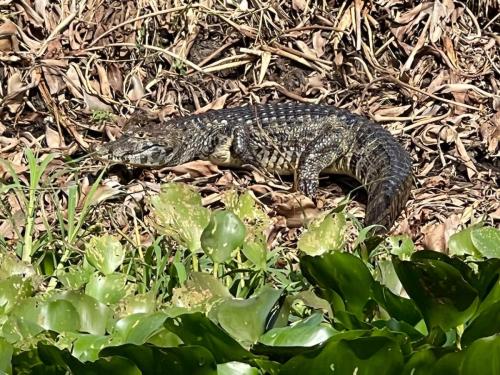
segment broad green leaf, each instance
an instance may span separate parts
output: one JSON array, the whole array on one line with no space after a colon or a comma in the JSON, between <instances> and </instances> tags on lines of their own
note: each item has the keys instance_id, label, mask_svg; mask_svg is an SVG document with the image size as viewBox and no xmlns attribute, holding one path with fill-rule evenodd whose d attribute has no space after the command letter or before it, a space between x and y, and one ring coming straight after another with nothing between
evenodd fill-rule
<instances>
[{"instance_id":1,"label":"broad green leaf","mask_svg":"<svg viewBox=\"0 0 500 375\"><path fill-rule=\"evenodd\" d=\"M248 346L255 343L264 332L267 318L271 310L278 300L281 294L281 291L274 289L269 286L265 286L255 295L245 300L231 298L222 300L214 306L210 313L226 332L227 332L244 346Z\"/></svg>"},{"instance_id":2,"label":"broad green leaf","mask_svg":"<svg viewBox=\"0 0 500 375\"><path fill-rule=\"evenodd\" d=\"M466 328L462 336L461 342L464 347L471 345L476 340L480 338L489 336L500 333L500 301L498 301L491 305L481 312Z\"/></svg>"},{"instance_id":3,"label":"broad green leaf","mask_svg":"<svg viewBox=\"0 0 500 375\"><path fill-rule=\"evenodd\" d=\"M129 315L139 313L151 313L155 311L156 307L156 295L152 292L147 292L149 293L138 294L126 296L120 303L124 310L122 315Z\"/></svg>"},{"instance_id":4,"label":"broad green leaf","mask_svg":"<svg viewBox=\"0 0 500 375\"><path fill-rule=\"evenodd\" d=\"M0 338L0 373L10 374L12 372L12 368L11 363L13 353L13 349L12 345L7 342L6 340L1 337Z\"/></svg>"},{"instance_id":5,"label":"broad green leaf","mask_svg":"<svg viewBox=\"0 0 500 375\"><path fill-rule=\"evenodd\" d=\"M210 219L210 211L202 206L200 195L186 184L173 183L162 185L160 194L152 199L153 213L162 232L193 252L197 251L201 248L200 238L203 231Z\"/></svg>"},{"instance_id":6,"label":"broad green leaf","mask_svg":"<svg viewBox=\"0 0 500 375\"><path fill-rule=\"evenodd\" d=\"M477 250L474 245L471 238L471 234L474 228L470 227L454 234L450 236L448 243L449 254L458 256L463 255L473 255L480 258L481 254Z\"/></svg>"},{"instance_id":7,"label":"broad green leaf","mask_svg":"<svg viewBox=\"0 0 500 375\"><path fill-rule=\"evenodd\" d=\"M245 257L251 262L255 265L256 269L261 270L267 270L267 255L268 257L267 245L264 236L260 235L250 239L245 240L242 247L242 251Z\"/></svg>"},{"instance_id":8,"label":"broad green leaf","mask_svg":"<svg viewBox=\"0 0 500 375\"><path fill-rule=\"evenodd\" d=\"M314 221L310 226L305 233L302 234L297 244L298 249L311 256L316 256L321 255L329 251L336 251L341 249L344 243L344 238L346 227L346 222L345 215L342 213L328 214L324 219Z\"/></svg>"},{"instance_id":9,"label":"broad green leaf","mask_svg":"<svg viewBox=\"0 0 500 375\"><path fill-rule=\"evenodd\" d=\"M105 235L100 237L93 237L86 246L85 255L88 262L103 274L108 275L114 272L123 262L125 255L125 251L119 240L110 235Z\"/></svg>"},{"instance_id":10,"label":"broad green leaf","mask_svg":"<svg viewBox=\"0 0 500 375\"><path fill-rule=\"evenodd\" d=\"M19 276L24 275L25 277L29 277L35 274L35 270L31 264L21 261L16 255L9 253L0 253L0 280L4 280L11 276L17 275Z\"/></svg>"},{"instance_id":11,"label":"broad green leaf","mask_svg":"<svg viewBox=\"0 0 500 375\"><path fill-rule=\"evenodd\" d=\"M236 249L241 246L245 238L246 232L245 226L241 220L233 213L229 211L217 211L212 214L210 221L202 233L201 238L201 246L205 253L216 263L223 263L229 259L232 252Z\"/></svg>"},{"instance_id":12,"label":"broad green leaf","mask_svg":"<svg viewBox=\"0 0 500 375\"><path fill-rule=\"evenodd\" d=\"M248 364L240 362L230 362L226 363L217 365L217 375L260 375L261 373L257 368L253 367Z\"/></svg>"},{"instance_id":13,"label":"broad green leaf","mask_svg":"<svg viewBox=\"0 0 500 375\"><path fill-rule=\"evenodd\" d=\"M9 312L15 305L32 294L33 290L32 284L30 279L23 279L23 277L19 275L14 275L4 280L0 281L0 314L5 314Z\"/></svg>"},{"instance_id":14,"label":"broad green leaf","mask_svg":"<svg viewBox=\"0 0 500 375\"><path fill-rule=\"evenodd\" d=\"M66 300L72 303L76 310L79 316L80 327L80 331L90 333L96 335L104 335L112 317L112 312L105 304L101 303L92 297L79 292L69 291L54 295L51 300Z\"/></svg>"},{"instance_id":15,"label":"broad green leaf","mask_svg":"<svg viewBox=\"0 0 500 375\"><path fill-rule=\"evenodd\" d=\"M74 332L80 330L80 317L77 311L71 302L63 299L46 302L42 307L40 315L40 325L47 330L52 330L59 333L66 332Z\"/></svg>"},{"instance_id":16,"label":"broad green leaf","mask_svg":"<svg viewBox=\"0 0 500 375\"><path fill-rule=\"evenodd\" d=\"M177 347L183 344L182 340L175 334L171 332L165 328L161 328L161 329L148 338L146 342L156 346L165 348L168 347Z\"/></svg>"},{"instance_id":17,"label":"broad green leaf","mask_svg":"<svg viewBox=\"0 0 500 375\"><path fill-rule=\"evenodd\" d=\"M363 320L364 316L363 311L366 304L372 295L372 286L374 282L373 278L362 260L352 254L339 252L325 254L317 257L307 256L302 257L300 263L302 272L311 283L325 289L331 289L340 295L348 311L356 315L359 319Z\"/></svg>"},{"instance_id":18,"label":"broad green leaf","mask_svg":"<svg viewBox=\"0 0 500 375\"><path fill-rule=\"evenodd\" d=\"M100 336L85 334L81 334L73 343L72 355L79 360L83 362L88 361L96 361L99 357L99 353L101 349L110 345L116 344L116 339L112 336Z\"/></svg>"},{"instance_id":19,"label":"broad green leaf","mask_svg":"<svg viewBox=\"0 0 500 375\"><path fill-rule=\"evenodd\" d=\"M263 227L269 223L269 217L256 202L251 193L247 191L240 195L238 195L235 191L231 190L224 194L223 201L227 209L234 212L242 221L252 223L252 227Z\"/></svg>"},{"instance_id":20,"label":"broad green leaf","mask_svg":"<svg viewBox=\"0 0 500 375\"><path fill-rule=\"evenodd\" d=\"M350 374L365 375L400 375L403 368L403 355L400 347L395 341L388 337L381 336L363 337L351 339L343 339L337 340L334 335L324 346L296 356L283 365L280 375L313 374L333 374L346 375Z\"/></svg>"},{"instance_id":21,"label":"broad green leaf","mask_svg":"<svg viewBox=\"0 0 500 375\"><path fill-rule=\"evenodd\" d=\"M459 375L461 374L460 370L463 359L465 355L464 350L459 352L454 352L446 354L437 360L434 365L431 374L434 375Z\"/></svg>"},{"instance_id":22,"label":"broad green leaf","mask_svg":"<svg viewBox=\"0 0 500 375\"><path fill-rule=\"evenodd\" d=\"M492 227L481 227L483 228L474 229L471 233L471 239L473 244L478 251L482 255L487 258L500 258L500 230Z\"/></svg>"},{"instance_id":23,"label":"broad green leaf","mask_svg":"<svg viewBox=\"0 0 500 375\"><path fill-rule=\"evenodd\" d=\"M497 334L474 341L466 350L462 365L460 374L463 375L492 374L500 374L500 335L498 332Z\"/></svg>"},{"instance_id":24,"label":"broad green leaf","mask_svg":"<svg viewBox=\"0 0 500 375\"><path fill-rule=\"evenodd\" d=\"M402 375L427 375L431 373L433 369L434 365L436 361L436 357L432 350L428 349L424 349L416 352L411 356L405 365Z\"/></svg>"},{"instance_id":25,"label":"broad green leaf","mask_svg":"<svg viewBox=\"0 0 500 375\"><path fill-rule=\"evenodd\" d=\"M149 314L142 314L140 313L127 316L119 320L115 323L114 336L120 338L121 342L139 345L143 344L151 337L162 329L167 316L164 312L156 312Z\"/></svg>"},{"instance_id":26,"label":"broad green leaf","mask_svg":"<svg viewBox=\"0 0 500 375\"><path fill-rule=\"evenodd\" d=\"M307 318L297 322L291 326L272 329L260 337L259 342L268 346L295 346L310 347L321 343L325 341L336 333L336 330L329 325L322 322L323 318L323 314L315 313Z\"/></svg>"},{"instance_id":27,"label":"broad green leaf","mask_svg":"<svg viewBox=\"0 0 500 375\"><path fill-rule=\"evenodd\" d=\"M457 269L445 262L433 259L422 259L411 261L404 261L394 258L394 265L397 273L405 289L422 313L429 328L438 326L445 330L456 327L464 323L473 316L479 300L476 290L467 283Z\"/></svg>"},{"instance_id":28,"label":"broad green leaf","mask_svg":"<svg viewBox=\"0 0 500 375\"><path fill-rule=\"evenodd\" d=\"M134 363L143 375L169 374L184 375L217 375L217 366L211 353L205 348L201 346L187 346L176 348L157 348L143 345L139 346L129 344L115 347L109 347L102 350L100 354L102 357L109 358L123 357L128 359Z\"/></svg>"},{"instance_id":29,"label":"broad green leaf","mask_svg":"<svg viewBox=\"0 0 500 375\"><path fill-rule=\"evenodd\" d=\"M127 275L120 273L115 273L104 275L97 272L91 275L90 279L85 288L85 294L86 294L105 304L114 304L121 300L126 294L125 286L127 279Z\"/></svg>"},{"instance_id":30,"label":"broad green leaf","mask_svg":"<svg viewBox=\"0 0 500 375\"><path fill-rule=\"evenodd\" d=\"M422 317L414 302L410 299L404 298L391 292L388 288L374 281L373 288L373 298L394 318L408 323L414 325L423 318Z\"/></svg>"},{"instance_id":31,"label":"broad green leaf","mask_svg":"<svg viewBox=\"0 0 500 375\"><path fill-rule=\"evenodd\" d=\"M212 353L215 358L217 364L235 361L241 361L243 362L254 357L254 355L247 351L235 340L201 313L195 313L180 315L174 318L168 318L164 324L168 330L177 334L186 345L197 345L202 346Z\"/></svg>"},{"instance_id":32,"label":"broad green leaf","mask_svg":"<svg viewBox=\"0 0 500 375\"><path fill-rule=\"evenodd\" d=\"M408 235L400 235L398 236L391 236L387 238L388 243L389 242L391 254L395 255L402 259L408 259L415 251L415 247L413 242Z\"/></svg>"},{"instance_id":33,"label":"broad green leaf","mask_svg":"<svg viewBox=\"0 0 500 375\"><path fill-rule=\"evenodd\" d=\"M91 267L73 266L69 266L65 271L63 270L56 271L56 275L60 282L64 285L66 289L79 290L82 286L88 282L92 273Z\"/></svg>"}]
</instances>

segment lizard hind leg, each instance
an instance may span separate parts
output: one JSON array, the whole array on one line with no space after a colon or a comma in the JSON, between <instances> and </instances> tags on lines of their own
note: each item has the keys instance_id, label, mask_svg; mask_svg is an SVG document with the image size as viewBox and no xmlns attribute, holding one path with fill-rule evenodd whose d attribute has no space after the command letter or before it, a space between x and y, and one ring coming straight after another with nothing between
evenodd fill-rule
<instances>
[{"instance_id":1,"label":"lizard hind leg","mask_svg":"<svg viewBox=\"0 0 500 375\"><path fill-rule=\"evenodd\" d=\"M342 142L342 136L339 131L333 131L326 136L322 134L315 139L303 152L299 160L297 174L297 186L300 191L311 198L315 198L319 184L319 175L324 170L346 154L348 150L348 146L346 142Z\"/></svg>"}]
</instances>

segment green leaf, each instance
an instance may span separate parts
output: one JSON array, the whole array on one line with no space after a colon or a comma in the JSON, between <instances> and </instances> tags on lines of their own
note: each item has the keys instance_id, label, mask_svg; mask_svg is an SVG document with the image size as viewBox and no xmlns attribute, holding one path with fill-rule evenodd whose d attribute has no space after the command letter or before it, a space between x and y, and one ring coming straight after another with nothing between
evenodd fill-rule
<instances>
[{"instance_id":1,"label":"green leaf","mask_svg":"<svg viewBox=\"0 0 500 375\"><path fill-rule=\"evenodd\" d=\"M162 185L160 194L152 199L153 212L160 227L160 231L173 239L186 248L193 252L197 251L201 248L200 238L203 231L210 219L210 211L202 206L200 195L186 184L173 183Z\"/></svg>"},{"instance_id":2,"label":"green leaf","mask_svg":"<svg viewBox=\"0 0 500 375\"><path fill-rule=\"evenodd\" d=\"M89 281L86 286L85 293L86 294L105 304L114 304L121 300L126 294L125 286L127 279L127 275L120 273L114 273L106 275L102 275L96 272L97 273L92 274Z\"/></svg>"},{"instance_id":3,"label":"green leaf","mask_svg":"<svg viewBox=\"0 0 500 375\"><path fill-rule=\"evenodd\" d=\"M7 342L6 340L1 337L0 338L0 373L8 373L8 374L12 373L12 369L11 362L13 353L13 349L12 345Z\"/></svg>"},{"instance_id":4,"label":"green leaf","mask_svg":"<svg viewBox=\"0 0 500 375\"><path fill-rule=\"evenodd\" d=\"M113 273L123 262L125 255L125 251L119 240L110 235L103 235L105 236L91 238L88 244L86 245L85 256L89 263L101 272L106 275Z\"/></svg>"},{"instance_id":5,"label":"green leaf","mask_svg":"<svg viewBox=\"0 0 500 375\"><path fill-rule=\"evenodd\" d=\"M397 236L391 236L387 238L391 249L390 253L397 256L402 259L408 259L415 251L415 247L413 242L408 235L401 235Z\"/></svg>"},{"instance_id":6,"label":"green leaf","mask_svg":"<svg viewBox=\"0 0 500 375\"><path fill-rule=\"evenodd\" d=\"M246 232L245 226L235 214L229 211L219 211L212 214L209 224L202 233L201 238L201 246L205 253L216 263L223 263L229 259L232 252L236 249L241 246L245 238Z\"/></svg>"},{"instance_id":7,"label":"green leaf","mask_svg":"<svg viewBox=\"0 0 500 375\"><path fill-rule=\"evenodd\" d=\"M256 368L249 365L245 363L239 362L230 362L226 363L217 365L217 375L258 375L262 373Z\"/></svg>"},{"instance_id":8,"label":"green leaf","mask_svg":"<svg viewBox=\"0 0 500 375\"><path fill-rule=\"evenodd\" d=\"M128 344L116 347L109 347L102 350L100 354L102 357L109 358L123 357L128 359L134 363L143 375L153 375L166 373L180 375L217 375L217 367L213 356L208 350L201 346L187 346L176 348L157 348L149 346L139 346Z\"/></svg>"},{"instance_id":9,"label":"green leaf","mask_svg":"<svg viewBox=\"0 0 500 375\"><path fill-rule=\"evenodd\" d=\"M267 255L268 257L267 245L264 236L261 235L245 241L242 247L242 251L245 257L251 262L255 265L256 269L261 270L267 270Z\"/></svg>"},{"instance_id":10,"label":"green leaf","mask_svg":"<svg viewBox=\"0 0 500 375\"><path fill-rule=\"evenodd\" d=\"M488 307L484 310L468 325L463 334L461 342L464 347L471 345L474 341L480 338L489 336L500 332L500 300Z\"/></svg>"},{"instance_id":11,"label":"green leaf","mask_svg":"<svg viewBox=\"0 0 500 375\"><path fill-rule=\"evenodd\" d=\"M365 306L372 294L372 286L374 282L373 278L362 260L353 255L348 253L335 252L333 253L328 253L318 257L306 256L302 257L300 263L301 269L306 278L313 284L325 289L331 289L340 295L345 304L347 311L351 312L356 315L359 319L364 319L363 311Z\"/></svg>"},{"instance_id":12,"label":"green leaf","mask_svg":"<svg viewBox=\"0 0 500 375\"><path fill-rule=\"evenodd\" d=\"M314 221L310 226L305 233L302 234L297 244L298 249L311 256L316 256L321 255L329 251L336 251L341 249L344 243L344 238L346 227L346 222L345 215L342 213L328 214L324 219Z\"/></svg>"},{"instance_id":13,"label":"green leaf","mask_svg":"<svg viewBox=\"0 0 500 375\"><path fill-rule=\"evenodd\" d=\"M293 326L272 329L259 338L259 342L268 346L295 346L310 347L321 343L327 340L337 332L330 325L322 323L323 315L319 313L315 313L307 318L299 321L292 325Z\"/></svg>"},{"instance_id":14,"label":"green leaf","mask_svg":"<svg viewBox=\"0 0 500 375\"><path fill-rule=\"evenodd\" d=\"M224 363L234 361L239 361L246 362L246 360L255 357L251 353L242 348L239 343L232 338L201 313L194 313L180 315L174 318L168 318L165 323L165 327L170 331L178 335L186 345L198 345L204 347L213 354L217 363Z\"/></svg>"},{"instance_id":15,"label":"green leaf","mask_svg":"<svg viewBox=\"0 0 500 375\"><path fill-rule=\"evenodd\" d=\"M72 355L79 360L83 362L88 361L95 361L99 359L99 355L100 350L109 345L116 344L114 341L117 341L111 336L100 336L85 334L77 335L77 339L73 343Z\"/></svg>"},{"instance_id":16,"label":"green leaf","mask_svg":"<svg viewBox=\"0 0 500 375\"><path fill-rule=\"evenodd\" d=\"M28 297L32 294L33 290L32 284L30 279L23 279L23 277L19 275L14 275L4 280L0 281L0 314L5 314L12 310L14 306L22 300Z\"/></svg>"},{"instance_id":17,"label":"green leaf","mask_svg":"<svg viewBox=\"0 0 500 375\"><path fill-rule=\"evenodd\" d=\"M408 323L414 325L420 321L422 317L414 302L410 299L404 298L391 292L387 287L380 285L377 281L373 285L373 295L375 300L394 318Z\"/></svg>"},{"instance_id":18,"label":"green leaf","mask_svg":"<svg viewBox=\"0 0 500 375\"><path fill-rule=\"evenodd\" d=\"M144 314L140 313L126 316L115 323L114 336L120 338L121 342L139 345L143 344L151 337L162 329L167 316L164 312L157 312L149 314Z\"/></svg>"},{"instance_id":19,"label":"green leaf","mask_svg":"<svg viewBox=\"0 0 500 375\"><path fill-rule=\"evenodd\" d=\"M450 237L448 242L449 254L458 256L463 255L473 255L480 258L481 254L477 250L474 245L471 238L471 234L474 228L470 227L452 235Z\"/></svg>"},{"instance_id":20,"label":"green leaf","mask_svg":"<svg viewBox=\"0 0 500 375\"><path fill-rule=\"evenodd\" d=\"M474 229L471 233L471 239L473 244L480 254L487 258L500 258L500 230L492 227L481 227L483 228Z\"/></svg>"},{"instance_id":21,"label":"green leaf","mask_svg":"<svg viewBox=\"0 0 500 375\"><path fill-rule=\"evenodd\" d=\"M411 356L405 365L402 375L427 375L431 373L433 369L434 365L436 361L436 357L432 350L428 349L424 349L416 352Z\"/></svg>"},{"instance_id":22,"label":"green leaf","mask_svg":"<svg viewBox=\"0 0 500 375\"><path fill-rule=\"evenodd\" d=\"M433 375L444 375L442 374L451 375L459 375L461 374L460 370L463 359L465 355L464 350L459 352L454 352L446 354L437 360L434 365L433 370L431 373Z\"/></svg>"},{"instance_id":23,"label":"green leaf","mask_svg":"<svg viewBox=\"0 0 500 375\"><path fill-rule=\"evenodd\" d=\"M296 356L283 365L280 375L313 374L332 374L349 375L353 374L364 375L400 375L403 368L403 355L400 347L394 340L388 337L381 336L363 337L351 339L338 339L334 336L322 347Z\"/></svg>"},{"instance_id":24,"label":"green leaf","mask_svg":"<svg viewBox=\"0 0 500 375\"><path fill-rule=\"evenodd\" d=\"M442 261L433 259L423 259L412 261L401 261L394 257L393 261L397 273L405 289L422 313L429 328L438 326L445 330L459 326L472 317L478 304L479 299L476 290L468 283L464 279L458 270L452 266Z\"/></svg>"},{"instance_id":25,"label":"green leaf","mask_svg":"<svg viewBox=\"0 0 500 375\"><path fill-rule=\"evenodd\" d=\"M247 346L255 343L264 332L267 318L271 310L278 300L281 294L281 291L274 289L269 286L264 286L257 294L245 300L232 298L222 300L214 307L210 313L227 333L239 341L242 345Z\"/></svg>"},{"instance_id":26,"label":"green leaf","mask_svg":"<svg viewBox=\"0 0 500 375\"><path fill-rule=\"evenodd\" d=\"M460 375L494 374L500 374L500 334L495 334L495 335L479 339L473 342L468 348L464 357Z\"/></svg>"},{"instance_id":27,"label":"green leaf","mask_svg":"<svg viewBox=\"0 0 500 375\"><path fill-rule=\"evenodd\" d=\"M73 266L69 266L66 271L60 270L56 271L56 276L66 289L78 290L89 281L89 279L92 273L92 267Z\"/></svg>"},{"instance_id":28,"label":"green leaf","mask_svg":"<svg viewBox=\"0 0 500 375\"><path fill-rule=\"evenodd\" d=\"M60 299L61 300L56 300L45 303L42 307L40 315L40 325L47 330L52 330L59 333L66 332L74 332L80 330L80 316L72 303L66 300Z\"/></svg>"},{"instance_id":29,"label":"green leaf","mask_svg":"<svg viewBox=\"0 0 500 375\"><path fill-rule=\"evenodd\" d=\"M109 308L92 297L79 292L69 291L54 295L51 300L67 300L74 306L79 315L80 331L90 333L96 335L104 335L112 317L112 312Z\"/></svg>"}]
</instances>

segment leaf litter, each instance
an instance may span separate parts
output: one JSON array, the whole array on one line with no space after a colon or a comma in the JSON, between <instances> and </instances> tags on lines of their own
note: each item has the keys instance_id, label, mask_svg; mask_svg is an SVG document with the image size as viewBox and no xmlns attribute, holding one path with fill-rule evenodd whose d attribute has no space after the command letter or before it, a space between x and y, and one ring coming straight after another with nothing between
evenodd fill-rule
<instances>
[{"instance_id":1,"label":"leaf litter","mask_svg":"<svg viewBox=\"0 0 500 375\"><path fill-rule=\"evenodd\" d=\"M25 182L30 176L23 149L29 147L40 157L51 152L57 155L45 173L59 172L49 185L64 192L68 184L78 184L88 192L104 165L86 157L90 145L118 138L124 119L137 111L146 111L161 119L238 105L287 100L335 105L374 119L392 132L412 155L416 182L406 209L393 232L409 234L418 245L444 249L450 236L459 225L485 220L498 227L500 218L499 163L500 115L500 2L483 0L459 2L444 0L399 2L395 0L336 2L297 0L291 2L231 1L226 2L142 1L8 1L0 1L0 155ZM297 237L297 228L342 202L345 192L330 178L325 178L317 205L291 191L292 181L258 171L223 170L207 162L196 161L179 166L155 171L109 167L93 199L98 203L89 220L112 232L129 233L134 239L137 223L147 216L146 198L159 192L162 181L184 181L201 191L204 205L220 205L225 190L249 190L270 215L275 229L268 233L286 244ZM15 228L23 219L23 207L12 190L1 191L0 234L13 244L18 238ZM66 215L68 199L53 203L47 196L43 199L48 222L55 225L58 211ZM348 206L349 211L362 218L363 204L353 200ZM1 163L0 177L5 184L13 176ZM48 227L36 224L35 229L40 236ZM73 158L78 161L65 169L63 162ZM147 228L140 235L148 237Z\"/></svg>"}]
</instances>

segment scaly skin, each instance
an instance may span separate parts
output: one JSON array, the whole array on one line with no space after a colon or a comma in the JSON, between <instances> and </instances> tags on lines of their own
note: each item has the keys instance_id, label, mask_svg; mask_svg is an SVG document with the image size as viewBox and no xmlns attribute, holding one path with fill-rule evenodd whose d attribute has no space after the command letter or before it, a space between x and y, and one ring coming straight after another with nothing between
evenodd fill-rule
<instances>
[{"instance_id":1,"label":"scaly skin","mask_svg":"<svg viewBox=\"0 0 500 375\"><path fill-rule=\"evenodd\" d=\"M220 166L238 167L253 165L278 174L294 174L300 191L313 198L318 187L320 173L344 174L352 176L362 183L368 192L368 201L365 220L366 225L378 224L389 229L405 205L412 186L411 160L408 154L389 132L378 125L362 117L331 106L289 103L239 107L213 111L202 114L173 119L162 123L143 116L134 116L125 127L123 136L117 140L100 146L95 150L94 157L114 162L145 167L173 166L197 159L209 160Z\"/></svg>"}]
</instances>

